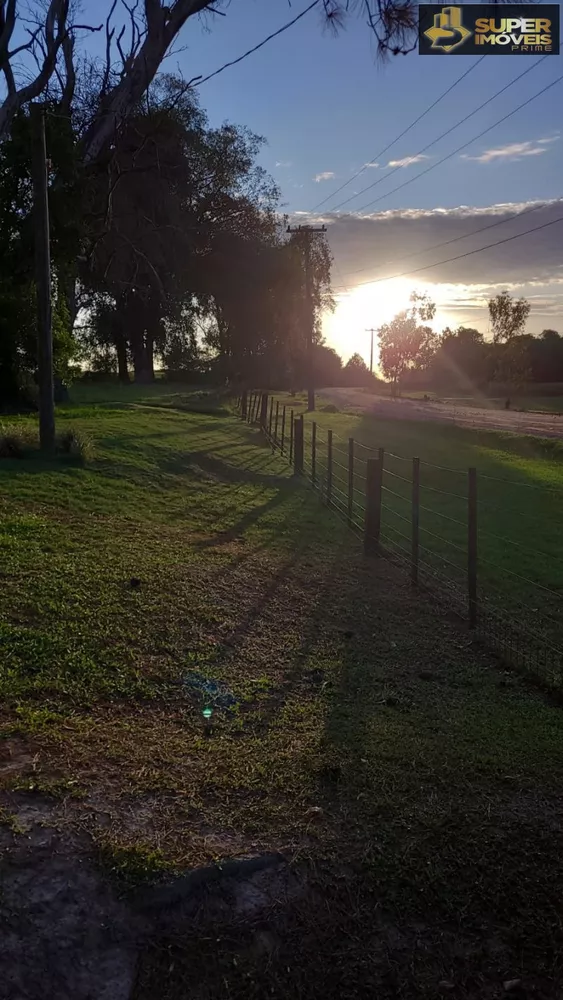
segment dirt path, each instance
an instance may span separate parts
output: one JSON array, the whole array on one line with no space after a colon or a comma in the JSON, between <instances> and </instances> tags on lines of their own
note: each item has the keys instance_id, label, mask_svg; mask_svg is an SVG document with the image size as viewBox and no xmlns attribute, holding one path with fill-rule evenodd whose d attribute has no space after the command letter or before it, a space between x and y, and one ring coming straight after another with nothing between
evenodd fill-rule
<instances>
[{"instance_id":1,"label":"dirt path","mask_svg":"<svg viewBox=\"0 0 563 1000\"><path fill-rule=\"evenodd\" d=\"M392 399L380 396L373 396L359 389L337 388L322 389L322 396L340 407L354 407L386 419L423 420L454 424L467 427L507 431L544 437L563 438L563 415L545 412L520 412L512 410L501 410L483 407L458 406L451 403L443 403L427 402L409 399Z\"/></svg>"}]
</instances>

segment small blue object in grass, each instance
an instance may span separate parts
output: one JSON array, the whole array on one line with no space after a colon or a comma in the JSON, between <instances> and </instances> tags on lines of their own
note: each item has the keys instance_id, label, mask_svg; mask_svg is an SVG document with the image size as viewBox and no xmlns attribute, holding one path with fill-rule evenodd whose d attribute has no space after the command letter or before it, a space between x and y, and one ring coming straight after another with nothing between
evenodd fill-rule
<instances>
[{"instance_id":1,"label":"small blue object in grass","mask_svg":"<svg viewBox=\"0 0 563 1000\"><path fill-rule=\"evenodd\" d=\"M222 709L227 710L236 706L237 700L233 694L224 686L194 671L191 671L184 676L183 684L187 687L200 693L203 697L204 702L211 703L215 709Z\"/></svg>"}]
</instances>

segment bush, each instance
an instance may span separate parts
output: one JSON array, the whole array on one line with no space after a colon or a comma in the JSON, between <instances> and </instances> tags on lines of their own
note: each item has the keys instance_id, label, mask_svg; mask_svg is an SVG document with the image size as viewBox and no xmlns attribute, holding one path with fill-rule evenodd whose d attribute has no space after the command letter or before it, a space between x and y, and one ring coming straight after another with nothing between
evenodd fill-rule
<instances>
[{"instance_id":1,"label":"bush","mask_svg":"<svg viewBox=\"0 0 563 1000\"><path fill-rule=\"evenodd\" d=\"M92 457L93 447L91 439L87 436L76 430L71 428L60 435L57 444L58 450L63 454L74 460L83 464Z\"/></svg>"},{"instance_id":2,"label":"bush","mask_svg":"<svg viewBox=\"0 0 563 1000\"><path fill-rule=\"evenodd\" d=\"M327 413L339 413L340 411L338 407L336 405L332 404L328 404L321 407L321 411Z\"/></svg>"},{"instance_id":3,"label":"bush","mask_svg":"<svg viewBox=\"0 0 563 1000\"><path fill-rule=\"evenodd\" d=\"M0 459L23 459L28 451L32 448L37 446L37 439L36 434L32 429L19 425L4 425L0 424Z\"/></svg>"}]
</instances>

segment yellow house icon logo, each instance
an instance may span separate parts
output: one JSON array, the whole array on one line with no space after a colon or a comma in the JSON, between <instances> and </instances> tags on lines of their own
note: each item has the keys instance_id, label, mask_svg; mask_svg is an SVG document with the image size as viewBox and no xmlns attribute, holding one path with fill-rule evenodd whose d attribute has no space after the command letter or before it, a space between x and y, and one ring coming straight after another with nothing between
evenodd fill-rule
<instances>
[{"instance_id":1,"label":"yellow house icon logo","mask_svg":"<svg viewBox=\"0 0 563 1000\"><path fill-rule=\"evenodd\" d=\"M447 53L451 52L460 46L471 36L472 32L465 27L462 22L462 11L461 7L448 6L443 8L441 12L434 15L434 25L423 33L431 43L431 47Z\"/></svg>"}]
</instances>

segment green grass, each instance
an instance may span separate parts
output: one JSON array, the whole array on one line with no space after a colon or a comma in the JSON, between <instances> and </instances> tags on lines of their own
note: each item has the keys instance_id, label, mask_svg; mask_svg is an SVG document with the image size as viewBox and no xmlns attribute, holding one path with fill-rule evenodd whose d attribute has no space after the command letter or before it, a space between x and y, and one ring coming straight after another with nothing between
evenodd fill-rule
<instances>
[{"instance_id":1,"label":"green grass","mask_svg":"<svg viewBox=\"0 0 563 1000\"><path fill-rule=\"evenodd\" d=\"M504 650L514 661L559 687L563 652L563 626L561 616L563 585L563 537L558 529L563 495L563 445L559 440L464 428L438 423L379 419L366 414L326 412L321 398L315 417L317 425L316 479L322 491L326 491L327 431L333 430L333 503L343 519L348 513L348 438L355 438L354 522L360 532L364 525L366 459L377 457L379 447L385 448L382 521L382 535L387 546L403 564L411 559L412 459L415 455L421 462L420 557L424 579L455 600L456 607L466 612L467 536L467 468L476 467L478 478L478 581L484 627L501 638ZM305 402L278 395L280 406L294 406L296 413L305 413L305 446L306 476L312 477L312 416L305 412ZM511 638L506 629L507 617L517 624Z\"/></svg>"},{"instance_id":2,"label":"green grass","mask_svg":"<svg viewBox=\"0 0 563 1000\"><path fill-rule=\"evenodd\" d=\"M388 562L364 559L354 535L309 489L291 479L286 462L240 420L174 408L128 405L126 396L112 405L67 407L57 415L94 441L95 453L85 467L34 461L0 462L1 573L0 606L0 746L10 767L1 771L0 819L30 852L27 803L41 804L43 825L84 836L102 870L128 886L211 861L275 850L285 850L302 889L275 898L267 913L227 928L202 919L179 936L168 928L142 952L134 1000L180 1000L196 982L201 995L212 997L438 997L445 988L456 998L501 996L503 980L520 978L535 996L554 997L561 971L560 901L563 884L560 789L563 778L563 719L560 708L497 665ZM181 682L191 670L223 684L236 698L234 710L214 712L211 734L204 729L201 697ZM516 458L519 475L542 475L542 462L469 440L462 446L498 468ZM341 435L372 441L370 424L338 413L325 416ZM265 925L276 945L266 960L255 944ZM430 458L446 455L446 446L429 427ZM468 457L457 437L459 464ZM407 436L393 444L404 453Z\"/></svg>"}]
</instances>

